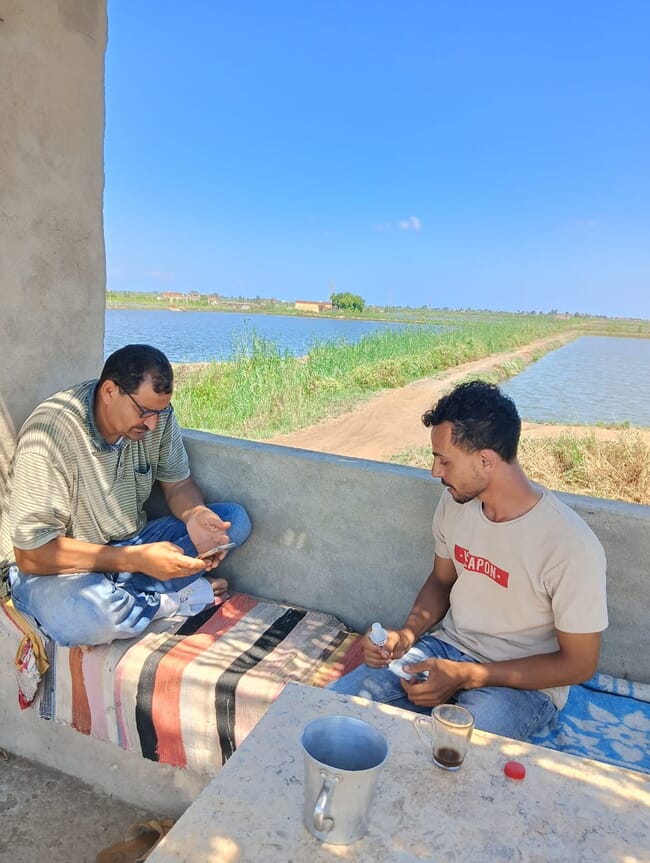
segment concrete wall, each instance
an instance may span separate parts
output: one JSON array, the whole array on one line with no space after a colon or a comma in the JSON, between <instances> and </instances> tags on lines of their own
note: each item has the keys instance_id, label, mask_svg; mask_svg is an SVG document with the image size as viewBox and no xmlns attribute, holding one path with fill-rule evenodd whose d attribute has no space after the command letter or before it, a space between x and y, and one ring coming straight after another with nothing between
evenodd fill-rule
<instances>
[{"instance_id":1,"label":"concrete wall","mask_svg":"<svg viewBox=\"0 0 650 863\"><path fill-rule=\"evenodd\" d=\"M0 175L2 187L0 202L0 344L3 353L0 368L0 503L17 430L33 407L50 392L97 373L103 359L105 272L102 208L103 186L104 84L104 56L106 44L106 0L4 0L0 10L0 47L2 54L2 84L0 91Z\"/></svg>"},{"instance_id":2,"label":"concrete wall","mask_svg":"<svg viewBox=\"0 0 650 863\"><path fill-rule=\"evenodd\" d=\"M249 543L222 566L236 588L262 596L334 613L351 627L363 631L375 619L394 626L402 624L419 589L431 570L434 548L431 527L433 512L443 487L424 470L262 444L188 431L184 433L193 471L210 499L234 499L247 505L255 528ZM558 495L588 522L603 544L608 558L608 598L610 626L603 639L600 670L650 683L650 631L645 624L650 601L650 507L562 494Z\"/></svg>"}]
</instances>

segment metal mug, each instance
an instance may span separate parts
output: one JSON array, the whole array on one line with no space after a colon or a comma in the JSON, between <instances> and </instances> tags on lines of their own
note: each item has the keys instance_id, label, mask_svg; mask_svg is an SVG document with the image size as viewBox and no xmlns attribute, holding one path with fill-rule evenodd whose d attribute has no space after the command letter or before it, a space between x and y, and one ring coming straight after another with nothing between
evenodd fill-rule
<instances>
[{"instance_id":1,"label":"metal mug","mask_svg":"<svg viewBox=\"0 0 650 863\"><path fill-rule=\"evenodd\" d=\"M379 777L380 770L388 755L388 743L379 731L365 721L345 716L327 716L312 721L304 728L301 740L304 756L305 780L304 825L317 839L336 845L347 845L361 838L367 833L369 808Z\"/></svg>"}]
</instances>

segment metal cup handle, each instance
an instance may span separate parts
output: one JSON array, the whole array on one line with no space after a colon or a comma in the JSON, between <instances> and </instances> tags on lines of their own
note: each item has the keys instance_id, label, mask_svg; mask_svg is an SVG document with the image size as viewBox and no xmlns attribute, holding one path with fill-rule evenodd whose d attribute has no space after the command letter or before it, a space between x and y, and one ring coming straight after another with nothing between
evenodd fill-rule
<instances>
[{"instance_id":1,"label":"metal cup handle","mask_svg":"<svg viewBox=\"0 0 650 863\"><path fill-rule=\"evenodd\" d=\"M342 781L339 775L330 775L321 769L320 775L324 780L316 801L313 812L313 820L314 826L317 831L325 833L329 832L334 828L335 819L325 813L330 807L330 801L335 785Z\"/></svg>"}]
</instances>

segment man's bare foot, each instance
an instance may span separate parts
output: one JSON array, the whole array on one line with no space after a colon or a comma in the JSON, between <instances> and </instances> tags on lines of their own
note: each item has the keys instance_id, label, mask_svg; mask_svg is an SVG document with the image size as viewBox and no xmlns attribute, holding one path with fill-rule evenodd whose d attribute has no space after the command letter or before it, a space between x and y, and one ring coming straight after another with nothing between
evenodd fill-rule
<instances>
[{"instance_id":1,"label":"man's bare foot","mask_svg":"<svg viewBox=\"0 0 650 863\"><path fill-rule=\"evenodd\" d=\"M228 588L228 582L225 578L221 578L213 577L206 575L207 580L210 582L215 598L219 598L223 596L227 592Z\"/></svg>"}]
</instances>

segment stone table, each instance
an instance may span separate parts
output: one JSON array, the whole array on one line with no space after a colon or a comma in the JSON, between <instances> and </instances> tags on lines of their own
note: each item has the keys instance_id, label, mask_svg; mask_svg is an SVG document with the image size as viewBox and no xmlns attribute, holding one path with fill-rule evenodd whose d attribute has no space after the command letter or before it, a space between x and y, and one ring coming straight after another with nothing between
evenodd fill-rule
<instances>
[{"instance_id":1,"label":"stone table","mask_svg":"<svg viewBox=\"0 0 650 863\"><path fill-rule=\"evenodd\" d=\"M312 687L290 684L231 758L148 859L148 863L294 863L343 860L347 863L406 863L410 861L444 861L448 863L489 863L503 861L589 863L650 863L650 776L475 730L467 758L458 772L448 772L432 763L430 749L414 729L413 713ZM319 842L302 826L303 760L300 739L305 723L321 715L352 715L372 723L386 735L390 749L372 806L368 835L350 846L336 846ZM510 758L524 763L528 774L522 782L506 778L502 769Z\"/></svg>"}]
</instances>

